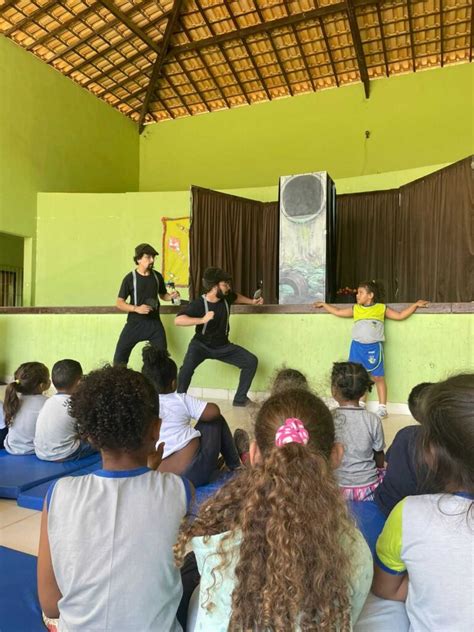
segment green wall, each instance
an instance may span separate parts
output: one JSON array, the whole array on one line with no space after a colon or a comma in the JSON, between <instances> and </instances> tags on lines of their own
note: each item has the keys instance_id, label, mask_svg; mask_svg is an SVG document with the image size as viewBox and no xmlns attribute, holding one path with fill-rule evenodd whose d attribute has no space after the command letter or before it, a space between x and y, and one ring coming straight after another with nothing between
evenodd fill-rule
<instances>
[{"instance_id":1,"label":"green wall","mask_svg":"<svg viewBox=\"0 0 474 632\"><path fill-rule=\"evenodd\" d=\"M326 170L335 180L388 172L396 172L452 162L474 153L473 120L474 113L472 91L474 72L472 63L371 81L371 97L366 101L360 84L250 106L164 122L148 126L140 138L140 191L185 190L192 184L218 189L267 186L277 182L280 175ZM370 139L365 138L366 130L370 131Z\"/></svg>"},{"instance_id":2,"label":"green wall","mask_svg":"<svg viewBox=\"0 0 474 632\"><path fill-rule=\"evenodd\" d=\"M236 315L231 316L231 338L233 342L244 345L259 357L259 369L251 389L259 391L267 390L269 378L276 368L283 364L300 369L308 375L314 387L323 395L329 395L329 374L334 361L347 359L352 321L322 314ZM456 372L473 368L473 338L474 314L427 314L417 313L405 322L388 321L386 325L387 342L385 348L389 402L405 403L411 387L422 381L436 381ZM0 315L0 338L5 341L0 360L0 376L12 375L16 367L23 361L39 360L51 367L54 362L63 357L71 357L80 361L86 372L112 359L117 339L126 319L125 315ZM238 378L238 370L218 362L207 361L196 372L191 386L235 389ZM174 327L172 315L164 315L163 320L167 333L170 351L179 367L194 329ZM139 370L141 345L137 345L131 357L131 367Z\"/></svg>"},{"instance_id":3,"label":"green wall","mask_svg":"<svg viewBox=\"0 0 474 632\"><path fill-rule=\"evenodd\" d=\"M23 264L24 246L22 238L0 232L0 265L10 266L12 267L23 268Z\"/></svg>"},{"instance_id":4,"label":"green wall","mask_svg":"<svg viewBox=\"0 0 474 632\"><path fill-rule=\"evenodd\" d=\"M138 136L136 126L128 119L4 37L0 37L0 231L33 238L36 231L36 196L39 191L124 191L138 189Z\"/></svg>"}]
</instances>

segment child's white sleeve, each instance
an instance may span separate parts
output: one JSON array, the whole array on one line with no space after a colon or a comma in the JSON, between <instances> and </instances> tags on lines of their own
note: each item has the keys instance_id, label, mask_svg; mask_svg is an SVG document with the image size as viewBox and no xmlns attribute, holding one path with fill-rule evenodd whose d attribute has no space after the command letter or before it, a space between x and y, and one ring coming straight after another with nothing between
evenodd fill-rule
<instances>
[{"instance_id":1,"label":"child's white sleeve","mask_svg":"<svg viewBox=\"0 0 474 632\"><path fill-rule=\"evenodd\" d=\"M197 421L199 420L205 409L207 405L207 402L197 398L191 396L187 394L183 394L183 401L185 405L189 415L189 417Z\"/></svg>"}]
</instances>

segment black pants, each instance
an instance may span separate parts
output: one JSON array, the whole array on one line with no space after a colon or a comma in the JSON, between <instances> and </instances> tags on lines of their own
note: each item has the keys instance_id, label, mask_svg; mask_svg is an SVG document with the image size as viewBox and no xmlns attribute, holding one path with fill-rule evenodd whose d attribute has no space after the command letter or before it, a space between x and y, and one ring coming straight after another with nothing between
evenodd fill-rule
<instances>
[{"instance_id":1,"label":"black pants","mask_svg":"<svg viewBox=\"0 0 474 632\"><path fill-rule=\"evenodd\" d=\"M201 421L196 424L195 429L201 433L199 449L192 461L183 474L196 487L209 483L212 475L217 470L217 460L221 453L225 462L229 469L233 470L242 465L229 427L223 416L219 415L215 420L209 421Z\"/></svg>"},{"instance_id":2,"label":"black pants","mask_svg":"<svg viewBox=\"0 0 474 632\"><path fill-rule=\"evenodd\" d=\"M127 320L126 324L120 335L115 352L113 363L114 365L127 364L131 353L136 344L143 341L148 341L158 348L167 349L166 335L161 320L144 317L133 321Z\"/></svg>"},{"instance_id":3,"label":"black pants","mask_svg":"<svg viewBox=\"0 0 474 632\"><path fill-rule=\"evenodd\" d=\"M8 433L8 427L3 428L5 429L0 429L0 449L3 449L4 447L4 441Z\"/></svg>"},{"instance_id":4,"label":"black pants","mask_svg":"<svg viewBox=\"0 0 474 632\"><path fill-rule=\"evenodd\" d=\"M189 602L194 590L200 584L200 577L194 552L190 552L185 556L181 570L181 577L183 588L183 594L177 613L177 618L183 629L186 630L187 617L188 613Z\"/></svg>"},{"instance_id":5,"label":"black pants","mask_svg":"<svg viewBox=\"0 0 474 632\"><path fill-rule=\"evenodd\" d=\"M247 393L257 370L258 360L256 356L242 347L230 343L216 348L210 347L198 341L193 339L190 343L179 374L178 381L178 392L186 392L189 386L195 370L204 360L209 359L219 360L237 367L241 369L239 384L234 399L234 403L243 403L246 401Z\"/></svg>"}]
</instances>

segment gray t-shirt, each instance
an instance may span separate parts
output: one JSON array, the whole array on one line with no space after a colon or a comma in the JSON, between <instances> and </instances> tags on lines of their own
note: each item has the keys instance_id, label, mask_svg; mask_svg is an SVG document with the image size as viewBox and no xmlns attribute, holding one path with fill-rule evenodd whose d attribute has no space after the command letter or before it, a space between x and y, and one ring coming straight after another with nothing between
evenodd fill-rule
<instances>
[{"instance_id":1,"label":"gray t-shirt","mask_svg":"<svg viewBox=\"0 0 474 632\"><path fill-rule=\"evenodd\" d=\"M59 393L48 399L42 408L38 416L34 444L36 454L39 459L50 461L62 460L69 457L79 449L80 442L76 435L75 424L75 419L69 415L67 406L71 395Z\"/></svg>"},{"instance_id":2,"label":"gray t-shirt","mask_svg":"<svg viewBox=\"0 0 474 632\"><path fill-rule=\"evenodd\" d=\"M379 417L363 408L347 407L340 407L333 412L336 436L336 440L344 445L344 455L340 467L335 471L340 486L363 486L377 482L377 471L373 451L380 451L384 449L385 445L383 428Z\"/></svg>"},{"instance_id":3,"label":"gray t-shirt","mask_svg":"<svg viewBox=\"0 0 474 632\"><path fill-rule=\"evenodd\" d=\"M20 406L9 427L8 433L4 443L5 450L11 454L18 455L35 454L34 444L35 430L38 416L41 409L48 398L41 394L36 395L20 395Z\"/></svg>"}]
</instances>

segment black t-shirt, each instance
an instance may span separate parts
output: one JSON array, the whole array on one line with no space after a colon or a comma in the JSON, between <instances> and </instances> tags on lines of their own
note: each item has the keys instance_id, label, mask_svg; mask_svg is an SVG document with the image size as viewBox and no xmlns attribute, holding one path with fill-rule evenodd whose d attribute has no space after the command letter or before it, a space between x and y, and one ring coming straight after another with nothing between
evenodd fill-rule
<instances>
[{"instance_id":1,"label":"black t-shirt","mask_svg":"<svg viewBox=\"0 0 474 632\"><path fill-rule=\"evenodd\" d=\"M123 280L119 292L118 297L126 300L130 297L130 304L137 305L148 304L155 308L149 314L145 315L132 312L128 313L128 319L133 321L137 319L150 318L159 319L159 307L160 305L158 295L162 295L167 293L166 287L163 276L158 271L152 271L149 276L144 276L136 271L137 289L137 302L135 303L134 295L133 278L132 272L126 275Z\"/></svg>"},{"instance_id":2,"label":"black t-shirt","mask_svg":"<svg viewBox=\"0 0 474 632\"><path fill-rule=\"evenodd\" d=\"M417 467L416 456L417 441L420 430L420 425L412 425L401 429L396 435L391 446L387 452L386 459L388 464L385 476L382 482L376 489L374 495L377 504L385 515L389 514L395 505L405 497L409 496L436 492L423 484L427 468Z\"/></svg>"},{"instance_id":3,"label":"black t-shirt","mask_svg":"<svg viewBox=\"0 0 474 632\"><path fill-rule=\"evenodd\" d=\"M229 292L224 298L214 303L207 301L208 307L208 311L213 311L215 315L213 319L209 321L203 334L204 325L197 325L195 329L195 334L194 339L199 341L211 347L219 347L229 343L228 335L229 331L228 312L225 303L226 301L230 311L231 305L236 301L237 295L233 292ZM185 315L195 318L201 318L206 314L204 299L200 296L182 309L178 315Z\"/></svg>"}]
</instances>

